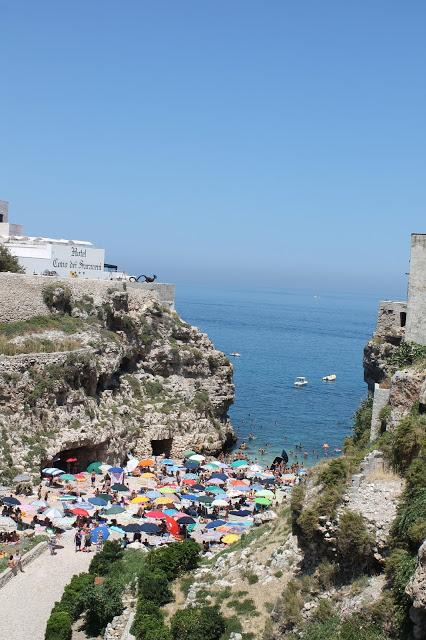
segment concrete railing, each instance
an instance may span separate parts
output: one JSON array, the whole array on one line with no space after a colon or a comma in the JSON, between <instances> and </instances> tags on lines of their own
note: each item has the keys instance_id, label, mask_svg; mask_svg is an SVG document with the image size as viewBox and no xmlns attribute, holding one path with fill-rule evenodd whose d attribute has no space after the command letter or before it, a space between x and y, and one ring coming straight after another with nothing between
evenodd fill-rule
<instances>
[{"instance_id":1,"label":"concrete railing","mask_svg":"<svg viewBox=\"0 0 426 640\"><path fill-rule=\"evenodd\" d=\"M42 541L35 546L22 556L22 565L25 566L42 554L48 547L47 541ZM13 571L8 568L0 574L0 589L4 587L7 583L13 576Z\"/></svg>"}]
</instances>

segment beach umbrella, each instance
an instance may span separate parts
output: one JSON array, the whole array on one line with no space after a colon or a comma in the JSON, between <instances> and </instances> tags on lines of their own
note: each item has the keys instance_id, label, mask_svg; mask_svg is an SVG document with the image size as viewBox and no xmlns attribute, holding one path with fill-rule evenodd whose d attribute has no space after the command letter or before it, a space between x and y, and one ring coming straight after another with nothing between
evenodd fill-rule
<instances>
[{"instance_id":1,"label":"beach umbrella","mask_svg":"<svg viewBox=\"0 0 426 640\"><path fill-rule=\"evenodd\" d=\"M77 462L77 458L75 457L70 457L66 459L66 463L72 463Z\"/></svg>"},{"instance_id":2,"label":"beach umbrella","mask_svg":"<svg viewBox=\"0 0 426 640\"><path fill-rule=\"evenodd\" d=\"M11 518L7 516L0 516L0 531L5 532L11 532L16 530L17 528L17 523Z\"/></svg>"},{"instance_id":3,"label":"beach umbrella","mask_svg":"<svg viewBox=\"0 0 426 640\"><path fill-rule=\"evenodd\" d=\"M139 477L144 478L155 478L155 474L151 472L145 472Z\"/></svg>"},{"instance_id":4,"label":"beach umbrella","mask_svg":"<svg viewBox=\"0 0 426 640\"><path fill-rule=\"evenodd\" d=\"M169 516L173 516L180 512L176 509L170 508L166 509L164 509L164 514Z\"/></svg>"},{"instance_id":5,"label":"beach umbrella","mask_svg":"<svg viewBox=\"0 0 426 640\"><path fill-rule=\"evenodd\" d=\"M196 479L188 478L184 478L184 481L183 479L182 484L189 486L194 485L196 485L197 481Z\"/></svg>"},{"instance_id":6,"label":"beach umbrella","mask_svg":"<svg viewBox=\"0 0 426 640\"><path fill-rule=\"evenodd\" d=\"M108 468L108 472L111 473L116 474L120 474L124 473L124 469L121 467L115 467L111 466Z\"/></svg>"},{"instance_id":7,"label":"beach umbrella","mask_svg":"<svg viewBox=\"0 0 426 640\"><path fill-rule=\"evenodd\" d=\"M47 506L47 502L41 499L40 500L36 500L31 503L32 505L33 506L37 508L46 508Z\"/></svg>"},{"instance_id":8,"label":"beach umbrella","mask_svg":"<svg viewBox=\"0 0 426 640\"><path fill-rule=\"evenodd\" d=\"M208 482L209 482L210 485L221 485L225 483L225 480L215 477L211 477Z\"/></svg>"},{"instance_id":9,"label":"beach umbrella","mask_svg":"<svg viewBox=\"0 0 426 640\"><path fill-rule=\"evenodd\" d=\"M146 494L147 497L151 499L155 499L156 498L161 497L161 493L158 491L154 490L152 491L148 491Z\"/></svg>"},{"instance_id":10,"label":"beach umbrella","mask_svg":"<svg viewBox=\"0 0 426 640\"><path fill-rule=\"evenodd\" d=\"M52 467L53 468L45 468L42 470L42 474L54 476L63 474L65 472L61 469L60 469Z\"/></svg>"},{"instance_id":11,"label":"beach umbrella","mask_svg":"<svg viewBox=\"0 0 426 640\"><path fill-rule=\"evenodd\" d=\"M196 497L195 498L196 501L206 504L212 504L214 499L212 496L200 495L202 496Z\"/></svg>"},{"instance_id":12,"label":"beach umbrella","mask_svg":"<svg viewBox=\"0 0 426 640\"><path fill-rule=\"evenodd\" d=\"M226 500L219 498L220 499L216 499L211 503L214 508L216 506L221 508L226 507L228 506L228 502Z\"/></svg>"},{"instance_id":13,"label":"beach umbrella","mask_svg":"<svg viewBox=\"0 0 426 640\"><path fill-rule=\"evenodd\" d=\"M214 485L210 485L205 488L205 491L210 493L217 494L225 494L226 492L220 487L218 487Z\"/></svg>"},{"instance_id":14,"label":"beach umbrella","mask_svg":"<svg viewBox=\"0 0 426 640\"><path fill-rule=\"evenodd\" d=\"M122 526L122 530L126 533L136 533L141 531L141 525L137 523L130 523L130 524Z\"/></svg>"},{"instance_id":15,"label":"beach umbrella","mask_svg":"<svg viewBox=\"0 0 426 640\"><path fill-rule=\"evenodd\" d=\"M72 513L77 516L88 516L89 514L87 510L79 507L76 507L70 510L71 512Z\"/></svg>"},{"instance_id":16,"label":"beach umbrella","mask_svg":"<svg viewBox=\"0 0 426 640\"><path fill-rule=\"evenodd\" d=\"M90 463L87 468L86 470L88 473L95 472L95 473L100 474L102 473L101 466L102 466L102 462L98 461L93 461L95 462Z\"/></svg>"},{"instance_id":17,"label":"beach umbrella","mask_svg":"<svg viewBox=\"0 0 426 640\"><path fill-rule=\"evenodd\" d=\"M194 455L196 455L196 452L192 450L186 450L188 451L184 451L183 456L184 458L188 458Z\"/></svg>"},{"instance_id":18,"label":"beach umbrella","mask_svg":"<svg viewBox=\"0 0 426 640\"><path fill-rule=\"evenodd\" d=\"M75 481L76 479L76 477L72 474L65 473L60 476L60 480L65 481Z\"/></svg>"},{"instance_id":19,"label":"beach umbrella","mask_svg":"<svg viewBox=\"0 0 426 640\"><path fill-rule=\"evenodd\" d=\"M102 534L103 540L107 540L110 536L110 532L107 526L105 525L99 525L98 527L94 528L91 532L91 541L95 543L98 541L99 534Z\"/></svg>"},{"instance_id":20,"label":"beach umbrella","mask_svg":"<svg viewBox=\"0 0 426 640\"><path fill-rule=\"evenodd\" d=\"M240 536L236 534L228 534L222 537L222 542L226 544L232 544L236 542L240 539Z\"/></svg>"},{"instance_id":21,"label":"beach umbrella","mask_svg":"<svg viewBox=\"0 0 426 640\"><path fill-rule=\"evenodd\" d=\"M191 490L199 492L202 491L206 490L205 489L204 485L199 484L195 483L197 484L192 485Z\"/></svg>"},{"instance_id":22,"label":"beach umbrella","mask_svg":"<svg viewBox=\"0 0 426 640\"><path fill-rule=\"evenodd\" d=\"M214 529L222 525L223 525L227 524L225 520L219 520L221 519L217 520L214 520L208 523L205 527L207 529Z\"/></svg>"},{"instance_id":23,"label":"beach umbrella","mask_svg":"<svg viewBox=\"0 0 426 640\"><path fill-rule=\"evenodd\" d=\"M77 501L77 497L78 496L66 494L68 495L59 496L58 499L60 501Z\"/></svg>"},{"instance_id":24,"label":"beach umbrella","mask_svg":"<svg viewBox=\"0 0 426 640\"><path fill-rule=\"evenodd\" d=\"M189 460L194 460L199 462L203 462L206 459L205 456L198 454L194 454L188 457Z\"/></svg>"},{"instance_id":25,"label":"beach umbrella","mask_svg":"<svg viewBox=\"0 0 426 640\"><path fill-rule=\"evenodd\" d=\"M43 511L42 515L52 520L59 518L61 518L64 516L63 512L56 508L50 507Z\"/></svg>"},{"instance_id":26,"label":"beach umbrella","mask_svg":"<svg viewBox=\"0 0 426 640\"><path fill-rule=\"evenodd\" d=\"M240 510L237 510L228 512L230 513L228 514L231 515L239 517L244 517L251 516L252 514L252 512L248 510L244 509Z\"/></svg>"},{"instance_id":27,"label":"beach umbrella","mask_svg":"<svg viewBox=\"0 0 426 640\"><path fill-rule=\"evenodd\" d=\"M215 472L211 474L210 482L213 479L219 479L223 481L227 481L228 480L228 476L225 473L221 472Z\"/></svg>"},{"instance_id":28,"label":"beach umbrella","mask_svg":"<svg viewBox=\"0 0 426 640\"><path fill-rule=\"evenodd\" d=\"M154 502L157 504L168 504L176 502L179 502L179 498L175 495L166 495L155 499Z\"/></svg>"},{"instance_id":29,"label":"beach umbrella","mask_svg":"<svg viewBox=\"0 0 426 640\"><path fill-rule=\"evenodd\" d=\"M176 489L178 488L176 484L174 487L168 486L164 486L158 489L158 491L162 494L171 494L175 493Z\"/></svg>"},{"instance_id":30,"label":"beach umbrella","mask_svg":"<svg viewBox=\"0 0 426 640\"><path fill-rule=\"evenodd\" d=\"M248 484L247 481L236 479L232 479L230 482L231 485L235 487L246 486L248 486L249 482Z\"/></svg>"},{"instance_id":31,"label":"beach umbrella","mask_svg":"<svg viewBox=\"0 0 426 640\"><path fill-rule=\"evenodd\" d=\"M202 465L202 469L209 470L217 470L218 466L211 463L209 463L207 464Z\"/></svg>"},{"instance_id":32,"label":"beach umbrella","mask_svg":"<svg viewBox=\"0 0 426 640\"><path fill-rule=\"evenodd\" d=\"M131 500L130 503L133 504L140 504L150 502L150 498L146 496L137 496Z\"/></svg>"},{"instance_id":33,"label":"beach umbrella","mask_svg":"<svg viewBox=\"0 0 426 640\"><path fill-rule=\"evenodd\" d=\"M175 518L177 521L179 525L184 524L186 525L195 524L196 521L191 517L185 514L181 515L183 516L177 517Z\"/></svg>"},{"instance_id":34,"label":"beach umbrella","mask_svg":"<svg viewBox=\"0 0 426 640\"><path fill-rule=\"evenodd\" d=\"M249 466L249 471L254 472L254 473L259 472L261 473L263 470L261 466L257 464L254 464Z\"/></svg>"},{"instance_id":35,"label":"beach umbrella","mask_svg":"<svg viewBox=\"0 0 426 640\"><path fill-rule=\"evenodd\" d=\"M103 511L107 515L115 515L123 513L126 510L122 507L117 505L114 505L109 508Z\"/></svg>"},{"instance_id":36,"label":"beach umbrella","mask_svg":"<svg viewBox=\"0 0 426 640\"><path fill-rule=\"evenodd\" d=\"M172 459L166 458L161 461L162 465L173 466L175 465L175 463Z\"/></svg>"},{"instance_id":37,"label":"beach umbrella","mask_svg":"<svg viewBox=\"0 0 426 640\"><path fill-rule=\"evenodd\" d=\"M269 506L271 503L271 501L265 497L256 497L254 501L257 504Z\"/></svg>"},{"instance_id":38,"label":"beach umbrella","mask_svg":"<svg viewBox=\"0 0 426 640\"><path fill-rule=\"evenodd\" d=\"M55 518L53 521L54 526L58 528L66 530L71 529L73 524L75 521L75 517L64 517L66 516L59 518Z\"/></svg>"},{"instance_id":39,"label":"beach umbrella","mask_svg":"<svg viewBox=\"0 0 426 640\"><path fill-rule=\"evenodd\" d=\"M120 483L116 483L111 486L111 490L115 492L128 492L131 490L125 485Z\"/></svg>"},{"instance_id":40,"label":"beach umbrella","mask_svg":"<svg viewBox=\"0 0 426 640\"><path fill-rule=\"evenodd\" d=\"M198 474L192 473L185 473L184 479L193 479L198 480Z\"/></svg>"},{"instance_id":41,"label":"beach umbrella","mask_svg":"<svg viewBox=\"0 0 426 640\"><path fill-rule=\"evenodd\" d=\"M143 468L146 467L151 467L155 465L155 461L151 459L143 459L139 461L138 466Z\"/></svg>"},{"instance_id":42,"label":"beach umbrella","mask_svg":"<svg viewBox=\"0 0 426 640\"><path fill-rule=\"evenodd\" d=\"M12 506L19 505L21 504L20 500L12 496L6 496L1 499L4 504Z\"/></svg>"},{"instance_id":43,"label":"beach umbrella","mask_svg":"<svg viewBox=\"0 0 426 640\"><path fill-rule=\"evenodd\" d=\"M194 460L187 460L185 463L185 468L188 469L195 469L199 467L200 465L200 463L198 461Z\"/></svg>"},{"instance_id":44,"label":"beach umbrella","mask_svg":"<svg viewBox=\"0 0 426 640\"><path fill-rule=\"evenodd\" d=\"M243 492L239 490L228 490L227 493L227 495L231 498L239 497L243 495Z\"/></svg>"},{"instance_id":45,"label":"beach umbrella","mask_svg":"<svg viewBox=\"0 0 426 640\"><path fill-rule=\"evenodd\" d=\"M145 514L147 518L158 519L164 519L166 515L165 513L159 510L153 510L145 513Z\"/></svg>"},{"instance_id":46,"label":"beach umbrella","mask_svg":"<svg viewBox=\"0 0 426 640\"><path fill-rule=\"evenodd\" d=\"M281 453L281 456L285 464L287 464L289 460L288 454L287 453L285 449L283 449Z\"/></svg>"},{"instance_id":47,"label":"beach umbrella","mask_svg":"<svg viewBox=\"0 0 426 640\"><path fill-rule=\"evenodd\" d=\"M141 525L140 531L145 533L152 534L159 534L161 530L159 526L154 523L145 523Z\"/></svg>"},{"instance_id":48,"label":"beach umbrella","mask_svg":"<svg viewBox=\"0 0 426 640\"><path fill-rule=\"evenodd\" d=\"M264 497L269 498L269 499L274 497L274 493L271 491L266 489L262 489L262 490L257 492L255 497Z\"/></svg>"},{"instance_id":49,"label":"beach umbrella","mask_svg":"<svg viewBox=\"0 0 426 640\"><path fill-rule=\"evenodd\" d=\"M20 482L27 482L31 481L31 475L27 473L21 473L23 474L19 474L13 478L13 482L19 483Z\"/></svg>"},{"instance_id":50,"label":"beach umbrella","mask_svg":"<svg viewBox=\"0 0 426 640\"><path fill-rule=\"evenodd\" d=\"M103 507L107 506L108 502L104 499L100 497L95 497L97 496L90 498L87 501L94 505Z\"/></svg>"},{"instance_id":51,"label":"beach umbrella","mask_svg":"<svg viewBox=\"0 0 426 640\"><path fill-rule=\"evenodd\" d=\"M95 496L101 498L109 502L111 499L111 495L107 493L100 493Z\"/></svg>"},{"instance_id":52,"label":"beach umbrella","mask_svg":"<svg viewBox=\"0 0 426 640\"><path fill-rule=\"evenodd\" d=\"M199 499L197 495L193 494L189 494L181 493L181 496L182 500L192 501L196 501Z\"/></svg>"},{"instance_id":53,"label":"beach umbrella","mask_svg":"<svg viewBox=\"0 0 426 640\"><path fill-rule=\"evenodd\" d=\"M124 532L123 528L114 525L109 527L110 532L112 532L116 533L120 535L124 535L125 532Z\"/></svg>"},{"instance_id":54,"label":"beach umbrella","mask_svg":"<svg viewBox=\"0 0 426 640\"><path fill-rule=\"evenodd\" d=\"M231 467L234 468L239 468L244 466L248 466L247 460L236 460L231 463Z\"/></svg>"}]
</instances>

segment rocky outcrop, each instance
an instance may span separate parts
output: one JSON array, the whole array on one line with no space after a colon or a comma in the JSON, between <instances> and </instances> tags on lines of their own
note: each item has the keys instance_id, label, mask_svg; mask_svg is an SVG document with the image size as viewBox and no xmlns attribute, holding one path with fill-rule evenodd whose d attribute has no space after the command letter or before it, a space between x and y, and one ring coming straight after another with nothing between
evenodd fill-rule
<instances>
[{"instance_id":1,"label":"rocky outcrop","mask_svg":"<svg viewBox=\"0 0 426 640\"><path fill-rule=\"evenodd\" d=\"M0 476L7 477L22 469L37 473L41 467L51 463L60 452L71 451L82 462L96 459L122 464L128 452L141 456L162 452L179 456L187 447L216 453L235 438L226 412L233 400L232 366L224 355L216 350L206 335L181 320L177 314L150 298L135 298L125 291L111 290L99 305L89 296L71 300L69 313L64 315L63 297L59 291L53 291L50 300L52 314L18 323L9 323L0 327L0 350L16 355L0 355Z\"/></svg>"},{"instance_id":2,"label":"rocky outcrop","mask_svg":"<svg viewBox=\"0 0 426 640\"><path fill-rule=\"evenodd\" d=\"M418 565L414 574L407 586L405 591L412 600L412 606L410 610L410 618L413 623L413 636L414 640L420 640L426 637L426 540L421 546L418 552Z\"/></svg>"},{"instance_id":3,"label":"rocky outcrop","mask_svg":"<svg viewBox=\"0 0 426 640\"><path fill-rule=\"evenodd\" d=\"M387 428L392 431L403 418L409 415L414 405L419 402L422 403L426 396L426 370L423 368L411 367L396 372L391 379L391 383L389 400L390 410L390 417L387 423Z\"/></svg>"}]
</instances>

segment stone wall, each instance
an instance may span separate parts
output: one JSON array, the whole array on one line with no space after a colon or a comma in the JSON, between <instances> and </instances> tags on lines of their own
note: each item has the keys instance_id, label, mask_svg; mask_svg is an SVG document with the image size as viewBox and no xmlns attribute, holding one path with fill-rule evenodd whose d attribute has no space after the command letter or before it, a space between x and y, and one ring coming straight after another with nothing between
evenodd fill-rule
<instances>
[{"instance_id":1,"label":"stone wall","mask_svg":"<svg viewBox=\"0 0 426 640\"><path fill-rule=\"evenodd\" d=\"M0 322L8 322L26 320L38 315L45 315L50 313L43 300L43 290L45 286L51 284L66 285L71 291L73 299L77 300L88 294L93 297L95 305L100 305L106 298L109 290L113 289L122 290L126 288L129 293L129 303L134 300L137 304L148 298L153 298L157 300L164 306L174 310L175 286L171 284L157 283L133 283L118 281L110 281L37 276L32 276L9 273L0 273Z\"/></svg>"},{"instance_id":2,"label":"stone wall","mask_svg":"<svg viewBox=\"0 0 426 640\"><path fill-rule=\"evenodd\" d=\"M411 239L410 273L409 280L406 332L406 340L426 345L426 234L412 234Z\"/></svg>"},{"instance_id":3,"label":"stone wall","mask_svg":"<svg viewBox=\"0 0 426 640\"><path fill-rule=\"evenodd\" d=\"M388 404L390 393L390 388L381 388L379 384L375 383L372 413L370 436L370 440L373 441L379 437L381 424L380 415L381 410Z\"/></svg>"},{"instance_id":4,"label":"stone wall","mask_svg":"<svg viewBox=\"0 0 426 640\"><path fill-rule=\"evenodd\" d=\"M376 338L390 339L394 338L396 339L401 338L404 334L405 330L407 307L407 303L400 301L392 301L386 300L379 303L377 322L375 334Z\"/></svg>"},{"instance_id":5,"label":"stone wall","mask_svg":"<svg viewBox=\"0 0 426 640\"><path fill-rule=\"evenodd\" d=\"M28 565L31 561L35 559L47 550L48 546L47 541L42 541L22 556L22 565L24 566ZM12 570L8 568L0 574L0 589L4 587L7 583L13 576Z\"/></svg>"}]
</instances>

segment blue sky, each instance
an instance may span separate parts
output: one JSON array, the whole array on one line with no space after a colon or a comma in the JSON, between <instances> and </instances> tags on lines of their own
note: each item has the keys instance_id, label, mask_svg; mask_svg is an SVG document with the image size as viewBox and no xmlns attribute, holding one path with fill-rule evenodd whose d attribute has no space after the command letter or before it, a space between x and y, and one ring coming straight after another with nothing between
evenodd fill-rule
<instances>
[{"instance_id":1,"label":"blue sky","mask_svg":"<svg viewBox=\"0 0 426 640\"><path fill-rule=\"evenodd\" d=\"M410 232L425 231L426 4L421 1L269 1L235 0L227 2L114 0L68 2L0 0L0 197L11 202L11 218L24 224L28 233L87 239L107 248L107 257L132 272L157 273L162 280L206 285L227 281L232 286L255 285L324 291L369 291L391 296L405 292Z\"/></svg>"}]
</instances>

